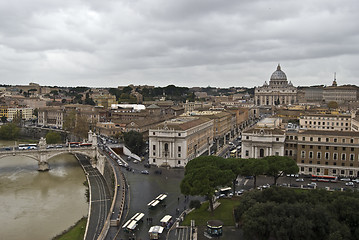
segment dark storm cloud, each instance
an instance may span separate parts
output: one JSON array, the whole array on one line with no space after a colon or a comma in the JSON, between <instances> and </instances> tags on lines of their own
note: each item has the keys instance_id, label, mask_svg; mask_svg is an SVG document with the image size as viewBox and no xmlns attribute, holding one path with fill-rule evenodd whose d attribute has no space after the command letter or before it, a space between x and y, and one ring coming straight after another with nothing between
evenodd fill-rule
<instances>
[{"instance_id":1,"label":"dark storm cloud","mask_svg":"<svg viewBox=\"0 0 359 240\"><path fill-rule=\"evenodd\" d=\"M338 72L338 84L358 84L358 71L353 61L358 63L358 16L359 4L356 0L341 1L337 0L299 1L262 0L252 1L217 0L179 1L171 0L83 1L79 0L69 1L24 0L0 3L0 74L3 83L23 84L34 81L44 85L70 85L113 86L131 84L165 85L170 84L193 86L249 86L260 85L269 78L279 61L293 85L330 84L333 72Z\"/></svg>"}]
</instances>

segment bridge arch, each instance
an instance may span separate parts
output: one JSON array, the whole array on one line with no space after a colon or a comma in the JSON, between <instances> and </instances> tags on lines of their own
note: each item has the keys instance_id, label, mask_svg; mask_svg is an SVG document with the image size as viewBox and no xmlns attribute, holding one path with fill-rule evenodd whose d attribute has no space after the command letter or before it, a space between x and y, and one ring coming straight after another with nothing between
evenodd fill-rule
<instances>
[{"instance_id":1,"label":"bridge arch","mask_svg":"<svg viewBox=\"0 0 359 240\"><path fill-rule=\"evenodd\" d=\"M30 158L38 162L39 162L39 160L36 156L27 154L25 153L16 153L16 155L12 154L13 153L10 153L6 154L0 154L0 159L7 157L20 156L21 156L25 157Z\"/></svg>"}]
</instances>

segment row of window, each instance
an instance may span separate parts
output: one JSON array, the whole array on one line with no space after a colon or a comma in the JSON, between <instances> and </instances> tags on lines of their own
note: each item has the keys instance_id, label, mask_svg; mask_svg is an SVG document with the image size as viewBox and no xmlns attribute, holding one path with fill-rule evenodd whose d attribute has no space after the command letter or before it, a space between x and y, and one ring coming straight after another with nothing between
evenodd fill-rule
<instances>
[{"instance_id":1,"label":"row of window","mask_svg":"<svg viewBox=\"0 0 359 240\"><path fill-rule=\"evenodd\" d=\"M341 166L346 166L346 164L347 163L343 162L342 161ZM353 167L355 165L352 163L348 164L351 166L349 167ZM321 163L321 161L317 161L317 163L315 164L320 165ZM337 162L333 162L333 165L336 166L337 164ZM325 165L329 165L329 161L328 163L326 160ZM313 161L309 161L309 164L313 164ZM305 161L303 160L301 160L301 163L305 163Z\"/></svg>"},{"instance_id":2,"label":"row of window","mask_svg":"<svg viewBox=\"0 0 359 240\"><path fill-rule=\"evenodd\" d=\"M348 142L353 143L354 143L354 139L353 138L349 139L351 140L343 138L341 142L344 143ZM317 137L317 139L315 139L319 142L323 142L321 141L324 140L324 138L322 139L321 137ZM325 138L325 143L326 142L330 142L330 138ZM338 142L338 138L333 138L333 142ZM311 141L314 141L314 138L313 137L309 137L310 142ZM309 138L303 137L302 136L302 141L304 141Z\"/></svg>"},{"instance_id":3,"label":"row of window","mask_svg":"<svg viewBox=\"0 0 359 240\"><path fill-rule=\"evenodd\" d=\"M329 152L325 152L324 155L324 159L329 160L330 160L330 154ZM313 151L309 151L308 153L308 157L311 159L315 158L314 157L314 155ZM332 159L334 160L338 160L339 154L337 153L333 153ZM347 154L345 153L341 153L341 160L347 160ZM317 152L316 155L317 160L322 158L322 152ZM349 160L354 161L355 159L355 154L349 154ZM305 158L306 155L306 151L301 151L301 158ZM358 155L358 161L359 159L359 153Z\"/></svg>"},{"instance_id":4,"label":"row of window","mask_svg":"<svg viewBox=\"0 0 359 240\"><path fill-rule=\"evenodd\" d=\"M315 119L322 120L348 120L349 122L350 118L349 117L347 118L329 117L314 117L308 116L310 117L304 116L303 115L303 119L310 119L317 120Z\"/></svg>"},{"instance_id":5,"label":"row of window","mask_svg":"<svg viewBox=\"0 0 359 240\"><path fill-rule=\"evenodd\" d=\"M349 126L349 123L347 122L344 124L342 121L339 125L339 122L331 122L331 125L330 122L326 122L328 124L325 124L325 122L320 122L318 121L319 122L313 121L314 122L310 121L309 122L309 126L310 128L312 124L314 125L318 124L316 125L326 125L331 126L329 125L333 126ZM306 126L308 123L308 121L305 121Z\"/></svg>"},{"instance_id":6,"label":"row of window","mask_svg":"<svg viewBox=\"0 0 359 240\"><path fill-rule=\"evenodd\" d=\"M326 151L327 150L330 150L331 148L336 151L337 150L341 148L339 147L335 147L337 146L332 147L328 146L325 146ZM354 152L352 151L355 151L355 149L356 148L352 147L351 146L350 151ZM347 147L341 147L342 150L345 151L347 150ZM312 149L315 147L313 145L309 145L309 148ZM302 149L305 149L307 145L302 145ZM322 149L322 146L317 146L317 149L320 149L318 150ZM287 144L286 147L288 147Z\"/></svg>"},{"instance_id":7,"label":"row of window","mask_svg":"<svg viewBox=\"0 0 359 240\"><path fill-rule=\"evenodd\" d=\"M332 169L332 174L335 175L337 174L337 169ZM308 170L311 173L316 173L313 170L313 168L309 167ZM353 170L349 170L349 174L351 177L354 173L354 171ZM340 175L345 175L345 170L340 170ZM320 168L316 168L316 172L319 173L320 173L321 168L320 170ZM305 168L304 170L304 167L301 167L301 172L304 172Z\"/></svg>"}]
</instances>

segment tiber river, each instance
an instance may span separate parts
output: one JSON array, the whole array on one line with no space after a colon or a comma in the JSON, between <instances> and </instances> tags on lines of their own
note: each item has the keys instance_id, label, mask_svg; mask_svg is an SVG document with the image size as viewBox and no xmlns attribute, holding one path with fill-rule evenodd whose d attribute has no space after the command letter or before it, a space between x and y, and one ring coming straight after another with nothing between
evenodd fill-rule
<instances>
[{"instance_id":1,"label":"tiber river","mask_svg":"<svg viewBox=\"0 0 359 240\"><path fill-rule=\"evenodd\" d=\"M84 172L73 155L65 154L53 158L49 160L51 170L47 172L37 172L37 162L36 160L20 156L13 156L0 159L0 240L15 240L28 239L47 240L67 229L82 217L88 215L88 204L85 197L86 187L82 184L86 179ZM0 142L0 146L11 145L6 142Z\"/></svg>"}]
</instances>

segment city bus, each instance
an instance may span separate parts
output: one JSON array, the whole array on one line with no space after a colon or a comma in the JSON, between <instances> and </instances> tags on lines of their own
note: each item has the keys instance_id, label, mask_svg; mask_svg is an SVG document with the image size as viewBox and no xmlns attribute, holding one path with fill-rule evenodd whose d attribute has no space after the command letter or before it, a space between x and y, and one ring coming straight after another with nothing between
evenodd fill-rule
<instances>
[{"instance_id":1,"label":"city bus","mask_svg":"<svg viewBox=\"0 0 359 240\"><path fill-rule=\"evenodd\" d=\"M37 149L37 144L19 144L18 149L21 150L28 150Z\"/></svg>"},{"instance_id":2,"label":"city bus","mask_svg":"<svg viewBox=\"0 0 359 240\"><path fill-rule=\"evenodd\" d=\"M311 181L324 182L334 182L334 183L338 181L338 178L335 176L324 176L316 175L312 175L311 177Z\"/></svg>"}]
</instances>

